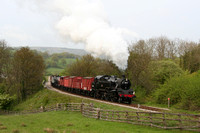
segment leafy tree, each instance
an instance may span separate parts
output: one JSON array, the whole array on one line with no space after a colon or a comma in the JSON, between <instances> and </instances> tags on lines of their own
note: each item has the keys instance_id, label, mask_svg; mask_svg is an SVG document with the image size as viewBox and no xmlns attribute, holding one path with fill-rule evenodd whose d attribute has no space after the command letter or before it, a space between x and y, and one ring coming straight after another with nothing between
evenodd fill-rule
<instances>
[{"instance_id":1,"label":"leafy tree","mask_svg":"<svg viewBox=\"0 0 200 133\"><path fill-rule=\"evenodd\" d=\"M185 52L185 53L181 58L182 62L181 63L183 64L181 64L184 69L187 70L188 70L192 73L198 71L200 68L200 45L198 45L196 46Z\"/></svg>"},{"instance_id":2,"label":"leafy tree","mask_svg":"<svg viewBox=\"0 0 200 133\"><path fill-rule=\"evenodd\" d=\"M61 63L63 66L66 65L67 62L66 61L63 57L61 60Z\"/></svg>"},{"instance_id":3,"label":"leafy tree","mask_svg":"<svg viewBox=\"0 0 200 133\"><path fill-rule=\"evenodd\" d=\"M105 75L122 75L119 73L121 73L117 66L111 61L99 59L100 58L95 58L91 55L86 55L81 58L82 59L77 59L76 62L75 62L69 66L67 68L63 74L64 75L82 76L88 76Z\"/></svg>"},{"instance_id":4,"label":"leafy tree","mask_svg":"<svg viewBox=\"0 0 200 133\"><path fill-rule=\"evenodd\" d=\"M68 66L67 72L67 75L82 76L91 76L95 75L95 71L96 67L95 58L93 56L89 55L87 55L83 56L81 59L77 59L75 63L71 64L69 68Z\"/></svg>"},{"instance_id":5,"label":"leafy tree","mask_svg":"<svg viewBox=\"0 0 200 133\"><path fill-rule=\"evenodd\" d=\"M25 99L30 95L38 91L41 87L41 83L43 79L43 76L45 67L44 62L42 56L39 55L33 52L28 48L26 47L24 47L16 51L15 55L14 53L13 66L12 77L9 77L13 79L12 80L14 87L13 85L12 93L17 93L18 102Z\"/></svg>"},{"instance_id":6,"label":"leafy tree","mask_svg":"<svg viewBox=\"0 0 200 133\"><path fill-rule=\"evenodd\" d=\"M177 64L172 61L168 60L163 60L159 61L152 61L149 66L148 69L148 70L151 74L152 78L151 80L155 82L154 83L158 85L160 84L164 84L166 80L170 79L171 77L178 76L182 75L184 72Z\"/></svg>"},{"instance_id":7,"label":"leafy tree","mask_svg":"<svg viewBox=\"0 0 200 133\"><path fill-rule=\"evenodd\" d=\"M40 53L41 55L45 60L49 58L49 56L48 52L42 52Z\"/></svg>"},{"instance_id":8,"label":"leafy tree","mask_svg":"<svg viewBox=\"0 0 200 133\"><path fill-rule=\"evenodd\" d=\"M51 58L52 61L57 62L58 62L59 58L56 54L53 54Z\"/></svg>"},{"instance_id":9,"label":"leafy tree","mask_svg":"<svg viewBox=\"0 0 200 133\"><path fill-rule=\"evenodd\" d=\"M96 71L96 75L115 75L120 77L121 75L122 77L122 73L116 65L117 64L115 64L111 61L108 60L96 59L96 61L98 65Z\"/></svg>"},{"instance_id":10,"label":"leafy tree","mask_svg":"<svg viewBox=\"0 0 200 133\"><path fill-rule=\"evenodd\" d=\"M1 41L0 42L0 83L3 82L3 81L7 75L9 70L10 56L11 56L9 48L7 46L5 41L3 40Z\"/></svg>"},{"instance_id":11,"label":"leafy tree","mask_svg":"<svg viewBox=\"0 0 200 133\"><path fill-rule=\"evenodd\" d=\"M130 48L129 49L128 66L126 72L128 76L131 80L133 85L136 86L143 86L144 84L144 79L141 79L141 76L143 72L145 72L148 67L150 62L152 59L152 47L147 44L144 40L141 40L136 43Z\"/></svg>"}]
</instances>

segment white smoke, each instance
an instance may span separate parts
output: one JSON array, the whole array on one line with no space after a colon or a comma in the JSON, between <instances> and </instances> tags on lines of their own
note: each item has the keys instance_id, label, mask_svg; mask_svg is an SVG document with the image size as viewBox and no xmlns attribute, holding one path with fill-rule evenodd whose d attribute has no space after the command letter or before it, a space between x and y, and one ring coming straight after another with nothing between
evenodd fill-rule
<instances>
[{"instance_id":1,"label":"white smoke","mask_svg":"<svg viewBox=\"0 0 200 133\"><path fill-rule=\"evenodd\" d=\"M55 28L57 29L59 33L65 40L69 41L69 39L75 43L82 42L85 46L85 50L91 53L96 56L103 56L108 58L114 62L119 67L124 69L127 65L128 53L128 45L123 36L125 34L136 38L136 34L126 29L112 27L109 23L105 12L101 0L48 0L41 2L41 0L34 0L40 8L49 10L58 13L60 17L60 19L56 24ZM30 1L31 0L25 0Z\"/></svg>"}]
</instances>

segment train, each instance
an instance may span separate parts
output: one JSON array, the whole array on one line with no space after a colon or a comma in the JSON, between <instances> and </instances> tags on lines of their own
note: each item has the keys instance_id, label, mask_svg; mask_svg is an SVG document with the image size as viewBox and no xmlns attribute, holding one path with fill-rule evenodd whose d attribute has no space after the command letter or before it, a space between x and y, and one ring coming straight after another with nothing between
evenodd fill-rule
<instances>
[{"instance_id":1,"label":"train","mask_svg":"<svg viewBox=\"0 0 200 133\"><path fill-rule=\"evenodd\" d=\"M131 82L124 76L121 77L123 78L118 78L117 76L109 75L99 75L95 77L91 77L71 76L66 76L52 75L50 76L50 80L51 86L52 86L63 91L65 91L83 95L93 97L97 99L100 99L114 102L125 103L131 104L133 98L136 98L135 93L131 87Z\"/></svg>"}]
</instances>

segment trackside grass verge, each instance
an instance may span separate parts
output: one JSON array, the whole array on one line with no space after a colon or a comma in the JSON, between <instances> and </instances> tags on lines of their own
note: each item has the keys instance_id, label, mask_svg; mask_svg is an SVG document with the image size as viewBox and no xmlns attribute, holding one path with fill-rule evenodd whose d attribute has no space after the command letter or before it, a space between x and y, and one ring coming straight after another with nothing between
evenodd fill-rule
<instances>
[{"instance_id":1,"label":"trackside grass verge","mask_svg":"<svg viewBox=\"0 0 200 133\"><path fill-rule=\"evenodd\" d=\"M119 110L133 110L131 109L120 107L115 106L106 104L105 103L101 103L90 100L75 97L62 94L49 90L45 89L42 90L38 92L38 93L34 95L30 98L14 107L13 110L17 110L19 111L24 110L28 110L37 109L41 107L42 106L47 106L56 105L58 103L82 103L80 102L88 103L92 103L97 107L104 109Z\"/></svg>"},{"instance_id":2,"label":"trackside grass verge","mask_svg":"<svg viewBox=\"0 0 200 133\"><path fill-rule=\"evenodd\" d=\"M141 126L123 123L113 122L98 120L90 118L83 117L80 112L60 111L54 111L52 112L48 112L35 114L21 115L16 115L4 116L0 115L0 121L2 129L0 127L0 133L54 133L108 133L106 132L113 133L165 133L178 132L184 133L188 133L188 131L172 130L164 130L156 128L153 128L145 126Z\"/></svg>"}]
</instances>

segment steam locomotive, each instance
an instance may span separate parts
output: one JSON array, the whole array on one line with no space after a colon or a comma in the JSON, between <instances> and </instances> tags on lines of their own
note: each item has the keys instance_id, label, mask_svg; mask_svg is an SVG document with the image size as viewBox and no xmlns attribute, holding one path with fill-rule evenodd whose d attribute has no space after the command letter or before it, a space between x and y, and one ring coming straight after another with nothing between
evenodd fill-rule
<instances>
[{"instance_id":1,"label":"steam locomotive","mask_svg":"<svg viewBox=\"0 0 200 133\"><path fill-rule=\"evenodd\" d=\"M69 76L59 76L53 75L51 76L50 77L50 81L52 86L57 88L61 90L75 93L87 96L90 96L99 99L105 100L122 103L127 103L131 104L132 100L132 98L136 97L134 92L133 89L129 88L131 87L131 85L130 81L123 76L122 78L118 78L117 76L104 75L100 75L95 77L89 77Z\"/></svg>"}]
</instances>

